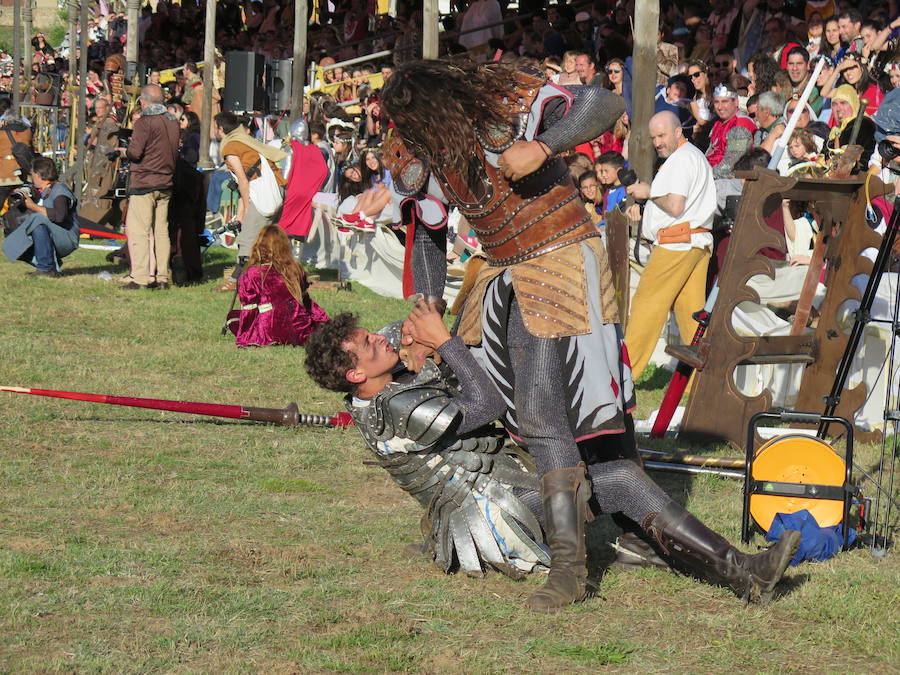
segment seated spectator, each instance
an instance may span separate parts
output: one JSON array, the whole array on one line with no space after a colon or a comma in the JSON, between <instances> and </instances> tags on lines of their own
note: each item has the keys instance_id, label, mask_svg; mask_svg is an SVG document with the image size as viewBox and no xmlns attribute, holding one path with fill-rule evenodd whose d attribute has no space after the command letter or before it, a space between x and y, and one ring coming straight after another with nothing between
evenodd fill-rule
<instances>
[{"instance_id":1,"label":"seated spectator","mask_svg":"<svg viewBox=\"0 0 900 675\"><path fill-rule=\"evenodd\" d=\"M605 132L597 139L591 143L594 150L595 158L608 152L615 152L627 157L627 144L630 133L630 119L627 111L622 113L621 117L617 120L613 128Z\"/></svg>"},{"instance_id":2,"label":"seated spectator","mask_svg":"<svg viewBox=\"0 0 900 675\"><path fill-rule=\"evenodd\" d=\"M696 121L691 109L691 104L696 93L696 89L687 75L680 74L670 77L666 86L659 85L656 89L655 112L672 111L679 119L684 137L689 141L693 135L693 131Z\"/></svg>"},{"instance_id":3,"label":"seated spectator","mask_svg":"<svg viewBox=\"0 0 900 675\"><path fill-rule=\"evenodd\" d=\"M68 255L78 248L79 230L76 215L77 200L65 184L60 182L55 164L50 158L39 157L34 160L30 180L40 193L38 201L34 201L29 189L25 188L19 193L23 195L22 205L29 213L22 218L18 225L4 240L3 251L10 261L23 260L36 268L30 274L39 276L58 277L62 258Z\"/></svg>"},{"instance_id":4,"label":"seated spectator","mask_svg":"<svg viewBox=\"0 0 900 675\"><path fill-rule=\"evenodd\" d=\"M599 188L599 183L596 175L594 171L586 171L579 176L578 181L579 192L592 223L600 227L603 220L602 197Z\"/></svg>"},{"instance_id":5,"label":"seated spectator","mask_svg":"<svg viewBox=\"0 0 900 675\"><path fill-rule=\"evenodd\" d=\"M627 197L626 189L621 183L618 176L618 171L625 167L625 158L618 152L606 152L598 158L595 164L597 175L604 193L602 205L604 213L612 210L621 204Z\"/></svg>"},{"instance_id":6,"label":"seated spectator","mask_svg":"<svg viewBox=\"0 0 900 675\"><path fill-rule=\"evenodd\" d=\"M374 182L367 188L363 180L363 173L358 163L354 162L344 168L344 180L339 191L340 201L340 220L349 227L370 231L375 229L375 222L381 214L393 201L392 193L385 182Z\"/></svg>"},{"instance_id":7,"label":"seated spectator","mask_svg":"<svg viewBox=\"0 0 900 675\"><path fill-rule=\"evenodd\" d=\"M860 110L860 102L855 89L848 83L837 88L832 95L832 110L836 126L831 130L826 146L826 153L829 158L844 151L850 143L853 132L854 123L858 115L863 117L854 144L863 147L863 153L853 168L853 173L864 172L868 161L875 149L875 123L869 118L865 116L865 111Z\"/></svg>"},{"instance_id":8,"label":"seated spectator","mask_svg":"<svg viewBox=\"0 0 900 675\"><path fill-rule=\"evenodd\" d=\"M300 264L293 258L290 241L285 233L277 225L269 224L262 229L253 245L247 267L238 282L239 309L229 313L228 326L235 333L237 347L276 345L302 346L316 327L329 319L327 313L308 296L306 274Z\"/></svg>"},{"instance_id":9,"label":"seated spectator","mask_svg":"<svg viewBox=\"0 0 900 675\"><path fill-rule=\"evenodd\" d=\"M859 100L865 99L867 101L865 111L866 115L873 115L884 99L884 95L877 83L869 75L868 69L864 65L858 54L849 51L838 64L823 87L821 93L823 97L835 98L835 91L846 85L852 87L856 93Z\"/></svg>"}]
</instances>

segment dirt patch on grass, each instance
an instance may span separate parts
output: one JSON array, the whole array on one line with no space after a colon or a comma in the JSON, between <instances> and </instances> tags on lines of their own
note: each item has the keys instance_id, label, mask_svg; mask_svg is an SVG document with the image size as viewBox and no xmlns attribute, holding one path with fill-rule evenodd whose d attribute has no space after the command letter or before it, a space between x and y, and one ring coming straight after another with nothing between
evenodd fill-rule
<instances>
[{"instance_id":1,"label":"dirt patch on grass","mask_svg":"<svg viewBox=\"0 0 900 675\"><path fill-rule=\"evenodd\" d=\"M57 547L46 539L38 537L11 536L0 537L0 548L6 548L20 553L37 554L44 553L52 550Z\"/></svg>"},{"instance_id":2,"label":"dirt patch on grass","mask_svg":"<svg viewBox=\"0 0 900 675\"><path fill-rule=\"evenodd\" d=\"M242 569L248 569L258 573L276 574L291 578L298 576L303 570L323 563L329 555L328 551L319 548L294 545L277 546L266 543L241 540L231 540L227 545L216 550L213 554Z\"/></svg>"}]
</instances>

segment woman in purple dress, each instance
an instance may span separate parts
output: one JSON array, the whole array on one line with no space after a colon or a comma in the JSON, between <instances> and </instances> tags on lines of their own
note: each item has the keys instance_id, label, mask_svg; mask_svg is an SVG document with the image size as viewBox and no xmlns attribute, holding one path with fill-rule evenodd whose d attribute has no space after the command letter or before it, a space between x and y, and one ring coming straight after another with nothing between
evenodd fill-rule
<instances>
[{"instance_id":1,"label":"woman in purple dress","mask_svg":"<svg viewBox=\"0 0 900 675\"><path fill-rule=\"evenodd\" d=\"M237 347L274 345L272 344L302 346L318 325L329 319L327 313L308 296L306 275L301 265L293 258L288 237L280 227L273 224L265 227L259 234L253 246L246 268L238 282L240 309L229 314L229 326L235 333Z\"/></svg>"}]
</instances>

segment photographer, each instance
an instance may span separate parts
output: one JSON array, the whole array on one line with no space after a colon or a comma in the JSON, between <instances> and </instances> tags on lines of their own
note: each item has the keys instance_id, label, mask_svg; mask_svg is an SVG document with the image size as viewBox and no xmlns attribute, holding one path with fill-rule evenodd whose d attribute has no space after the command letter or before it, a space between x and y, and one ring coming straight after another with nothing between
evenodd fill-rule
<instances>
[{"instance_id":1,"label":"photographer","mask_svg":"<svg viewBox=\"0 0 900 675\"><path fill-rule=\"evenodd\" d=\"M132 281L122 287L131 290L147 288L155 278L151 266L150 243L152 234L156 264L155 282L158 289L167 291L170 281L169 259L171 250L168 227L168 212L180 139L179 123L165 110L161 88L157 85L146 85L141 92L140 102L142 110L140 118L135 122L132 136L127 148L119 148L120 154L131 162L129 193L129 207L126 220L126 227L129 243Z\"/></svg>"},{"instance_id":2,"label":"photographer","mask_svg":"<svg viewBox=\"0 0 900 675\"><path fill-rule=\"evenodd\" d=\"M39 192L38 201L34 201L31 186L26 185L16 190L10 198L11 205L10 210L23 209L29 212L6 238L3 245L4 253L10 261L22 260L36 266L30 274L40 276L59 277L60 260L78 248L79 229L75 213L77 200L65 184L58 182L58 172L52 160L42 157L34 159L30 180Z\"/></svg>"},{"instance_id":3,"label":"photographer","mask_svg":"<svg viewBox=\"0 0 900 675\"><path fill-rule=\"evenodd\" d=\"M284 151L265 144L251 137L246 128L241 125L236 115L231 112L221 112L214 117L214 128L226 166L234 176L240 197L236 218L242 225L237 238L238 250L238 265L231 277L217 290L224 291L234 291L242 268L259 233L266 225L276 223L280 215L280 208L270 215L263 215L250 198L250 180L261 175L263 161L267 162L275 180L282 194L286 182L277 164L284 160L287 155Z\"/></svg>"}]
</instances>

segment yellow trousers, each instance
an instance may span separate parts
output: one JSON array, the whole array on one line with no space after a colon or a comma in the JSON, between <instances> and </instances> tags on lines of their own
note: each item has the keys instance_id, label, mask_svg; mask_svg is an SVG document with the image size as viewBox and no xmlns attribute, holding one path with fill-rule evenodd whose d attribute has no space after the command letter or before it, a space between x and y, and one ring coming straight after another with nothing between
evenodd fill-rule
<instances>
[{"instance_id":1,"label":"yellow trousers","mask_svg":"<svg viewBox=\"0 0 900 675\"><path fill-rule=\"evenodd\" d=\"M688 251L674 251L657 246L653 250L643 272L631 304L631 310L625 336L633 377L636 382L649 362L666 321L670 308L674 310L682 342L689 345L698 324L691 315L703 308L706 298L706 281L710 252L706 249L692 248Z\"/></svg>"}]
</instances>

